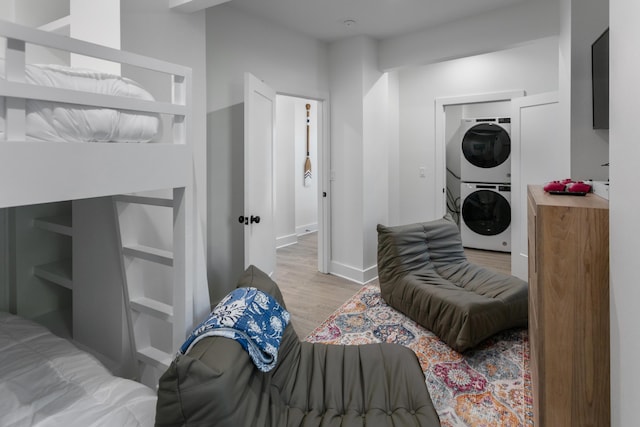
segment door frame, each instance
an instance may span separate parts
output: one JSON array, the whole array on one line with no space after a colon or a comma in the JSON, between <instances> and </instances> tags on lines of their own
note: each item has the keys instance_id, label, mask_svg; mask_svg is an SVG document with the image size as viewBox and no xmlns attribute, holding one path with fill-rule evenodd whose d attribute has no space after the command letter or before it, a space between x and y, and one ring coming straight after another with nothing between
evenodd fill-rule
<instances>
[{"instance_id":1,"label":"door frame","mask_svg":"<svg viewBox=\"0 0 640 427\"><path fill-rule=\"evenodd\" d=\"M510 101L514 98L525 96L525 90L514 90L481 94L436 98L435 103L435 184L436 191L434 193L434 212L436 216L442 216L446 214L446 136L446 114L445 107L455 105L479 103L489 102ZM520 161L512 157L511 164L512 172L514 168L514 161Z\"/></svg>"},{"instance_id":2,"label":"door frame","mask_svg":"<svg viewBox=\"0 0 640 427\"><path fill-rule=\"evenodd\" d=\"M279 91L276 87L276 96L280 95L316 101L318 105L317 119L320 124L318 131L317 168L315 168L319 185L317 187L318 192L317 197L318 221L318 250L317 265L318 271L325 274L329 274L329 267L331 256L331 243L330 239L331 233L331 204L330 181L330 112L329 93L303 94L305 93ZM326 197L322 196L326 193Z\"/></svg>"},{"instance_id":3,"label":"door frame","mask_svg":"<svg viewBox=\"0 0 640 427\"><path fill-rule=\"evenodd\" d=\"M522 120L523 112L529 109L559 104L559 93L555 91L532 95L514 100L511 105L512 128L511 129L512 139L515 143L512 152L513 157L517 162L517 168L512 168L512 195L511 199L512 215L511 274L524 280L528 280L528 238L527 183L540 183L560 177L570 176L570 144L563 145L554 143L554 153L553 160L535 168L535 176L531 176L531 172L526 174L521 161L523 157L523 147L531 149L529 145L523 145L522 136ZM564 170L555 163L561 159L564 160ZM545 147L547 143L542 142L535 147ZM554 168L553 173L548 173L549 168ZM544 148L536 151L545 152ZM548 127L547 122L543 128Z\"/></svg>"}]
</instances>

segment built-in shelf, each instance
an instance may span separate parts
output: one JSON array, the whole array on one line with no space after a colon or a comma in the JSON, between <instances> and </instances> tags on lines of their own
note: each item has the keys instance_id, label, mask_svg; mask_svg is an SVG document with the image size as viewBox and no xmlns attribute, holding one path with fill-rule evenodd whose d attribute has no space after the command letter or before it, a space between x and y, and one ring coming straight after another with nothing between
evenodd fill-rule
<instances>
[{"instance_id":1,"label":"built-in shelf","mask_svg":"<svg viewBox=\"0 0 640 427\"><path fill-rule=\"evenodd\" d=\"M72 270L72 264L71 259L64 259L62 260L45 264L34 266L34 275L51 282L69 289L73 289Z\"/></svg>"},{"instance_id":2,"label":"built-in shelf","mask_svg":"<svg viewBox=\"0 0 640 427\"><path fill-rule=\"evenodd\" d=\"M71 215L63 215L61 216L46 217L40 218L36 218L33 220L34 226L38 227L38 228L52 232L69 236L72 236L72 219Z\"/></svg>"},{"instance_id":3,"label":"built-in shelf","mask_svg":"<svg viewBox=\"0 0 640 427\"><path fill-rule=\"evenodd\" d=\"M61 18L48 23L37 28L41 30L68 36L70 35L70 25L71 19L69 15L68 15Z\"/></svg>"}]
</instances>

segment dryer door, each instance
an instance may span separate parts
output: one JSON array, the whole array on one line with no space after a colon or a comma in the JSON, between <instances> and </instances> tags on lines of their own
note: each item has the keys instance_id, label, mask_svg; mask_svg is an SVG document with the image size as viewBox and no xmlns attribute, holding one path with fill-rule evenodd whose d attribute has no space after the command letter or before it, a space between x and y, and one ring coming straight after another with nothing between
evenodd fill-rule
<instances>
[{"instance_id":1,"label":"dryer door","mask_svg":"<svg viewBox=\"0 0 640 427\"><path fill-rule=\"evenodd\" d=\"M509 135L505 129L498 125L485 123L481 123L474 126L467 131L462 140L462 152L465 158L473 165L482 168L493 168L502 164L509 158L510 152L510 139Z\"/></svg>"},{"instance_id":2,"label":"dryer door","mask_svg":"<svg viewBox=\"0 0 640 427\"><path fill-rule=\"evenodd\" d=\"M511 208L509 203L506 198L496 191L486 190L481 189L473 192L464 199L461 211L463 221L469 229L478 234L485 236L492 236L497 235L503 232L509 227L511 220Z\"/></svg>"}]
</instances>

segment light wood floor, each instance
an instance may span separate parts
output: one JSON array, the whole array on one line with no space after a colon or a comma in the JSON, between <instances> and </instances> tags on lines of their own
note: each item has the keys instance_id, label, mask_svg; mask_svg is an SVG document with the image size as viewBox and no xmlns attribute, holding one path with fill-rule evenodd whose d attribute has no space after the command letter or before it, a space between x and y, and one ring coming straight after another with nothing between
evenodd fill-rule
<instances>
[{"instance_id":1,"label":"light wood floor","mask_svg":"<svg viewBox=\"0 0 640 427\"><path fill-rule=\"evenodd\" d=\"M360 284L335 276L321 273L317 271L317 232L299 236L298 243L277 250L277 264L274 278L282 292L287 308L291 314L292 323L301 339L305 337L361 288ZM504 273L510 274L510 254L506 253L471 249L466 249L467 257L471 262L491 268Z\"/></svg>"}]
</instances>

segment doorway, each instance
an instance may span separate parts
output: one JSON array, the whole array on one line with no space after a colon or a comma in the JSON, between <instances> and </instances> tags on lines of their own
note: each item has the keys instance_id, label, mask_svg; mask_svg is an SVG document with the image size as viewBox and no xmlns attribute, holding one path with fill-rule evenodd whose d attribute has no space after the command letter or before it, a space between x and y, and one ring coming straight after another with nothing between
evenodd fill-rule
<instances>
[{"instance_id":1,"label":"doorway","mask_svg":"<svg viewBox=\"0 0 640 427\"><path fill-rule=\"evenodd\" d=\"M323 159L323 101L302 97L277 94L276 99L276 113L274 162L275 170L274 175L276 248L281 248L298 243L302 239L314 241L318 270L326 273L324 248L328 247L325 237L327 231L325 212L326 197L323 197L322 169Z\"/></svg>"},{"instance_id":2,"label":"doorway","mask_svg":"<svg viewBox=\"0 0 640 427\"><path fill-rule=\"evenodd\" d=\"M463 120L468 118L505 117L511 115L511 99L524 96L524 91L505 92L436 99L436 178L442 185L442 197L434 201L444 214L449 213L456 219L459 225L461 220L463 199L461 190L463 185L461 165L461 144L463 136ZM485 253L489 253L492 259L499 260L501 268L506 272L511 272L510 252L486 252L486 250L465 248L465 252L472 259L485 257ZM519 168L519 159L512 159L511 168Z\"/></svg>"}]
</instances>

